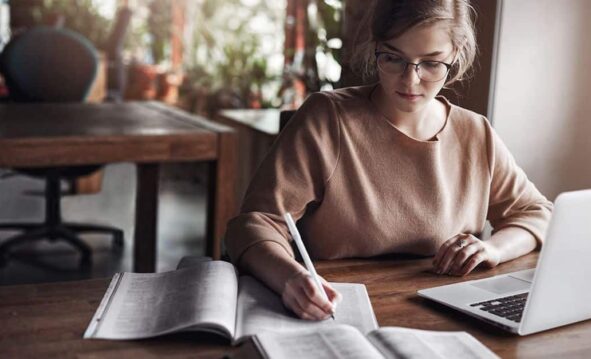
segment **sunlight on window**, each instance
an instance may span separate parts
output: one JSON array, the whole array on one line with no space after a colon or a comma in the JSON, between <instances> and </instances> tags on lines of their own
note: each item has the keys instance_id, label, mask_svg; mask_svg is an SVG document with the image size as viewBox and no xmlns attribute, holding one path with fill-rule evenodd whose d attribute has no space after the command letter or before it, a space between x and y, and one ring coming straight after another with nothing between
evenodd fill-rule
<instances>
[{"instance_id":1,"label":"sunlight on window","mask_svg":"<svg viewBox=\"0 0 591 359\"><path fill-rule=\"evenodd\" d=\"M115 15L117 7L117 0L92 0L93 4L97 9L101 15L107 18L113 18Z\"/></svg>"}]
</instances>

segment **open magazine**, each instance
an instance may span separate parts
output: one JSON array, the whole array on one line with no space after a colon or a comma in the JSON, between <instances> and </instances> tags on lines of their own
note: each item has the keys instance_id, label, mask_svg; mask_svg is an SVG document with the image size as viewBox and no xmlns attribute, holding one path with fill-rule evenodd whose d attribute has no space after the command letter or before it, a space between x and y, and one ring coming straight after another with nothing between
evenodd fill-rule
<instances>
[{"instance_id":1,"label":"open magazine","mask_svg":"<svg viewBox=\"0 0 591 359\"><path fill-rule=\"evenodd\" d=\"M334 326L289 333L267 333L256 335L253 339L254 343L263 358L283 359L319 358L366 359L400 358L411 359L437 359L452 358L456 359L489 358L498 358L495 354L469 334L465 332L446 332L428 331L395 327L384 327L372 331L365 335L353 327L345 325Z\"/></svg>"},{"instance_id":2,"label":"open magazine","mask_svg":"<svg viewBox=\"0 0 591 359\"><path fill-rule=\"evenodd\" d=\"M252 277L238 275L234 265L223 261L202 261L185 268L162 273L118 273L113 278L85 333L84 338L118 339L136 339L147 338L180 331L207 331L217 333L230 339L233 344L257 334L290 332L304 329L311 330L342 324L350 325L365 333L377 328L377 322L365 286L361 284L341 283L330 283L344 296L333 319L310 321L299 319L284 307L280 296Z\"/></svg>"}]
</instances>

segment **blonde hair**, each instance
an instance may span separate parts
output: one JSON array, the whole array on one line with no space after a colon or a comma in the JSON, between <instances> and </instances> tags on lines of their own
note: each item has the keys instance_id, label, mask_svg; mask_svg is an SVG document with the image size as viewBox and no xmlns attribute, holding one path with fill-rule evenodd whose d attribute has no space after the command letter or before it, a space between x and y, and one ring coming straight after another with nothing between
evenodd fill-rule
<instances>
[{"instance_id":1,"label":"blonde hair","mask_svg":"<svg viewBox=\"0 0 591 359\"><path fill-rule=\"evenodd\" d=\"M351 59L351 66L365 79L372 78L377 74L374 53L378 43L386 41L401 35L408 30L412 28L437 22L444 21L448 23L452 45L456 53L455 60L446 81L445 86L464 79L468 76L474 62L477 53L476 36L474 26L475 12L468 0L374 0L372 7L363 20L357 33L356 45L353 50Z\"/></svg>"}]
</instances>

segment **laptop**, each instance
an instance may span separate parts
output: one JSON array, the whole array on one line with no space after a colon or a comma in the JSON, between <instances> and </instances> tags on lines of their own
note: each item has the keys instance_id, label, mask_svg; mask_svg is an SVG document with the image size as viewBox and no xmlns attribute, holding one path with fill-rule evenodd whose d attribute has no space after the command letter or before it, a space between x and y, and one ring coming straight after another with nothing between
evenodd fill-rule
<instances>
[{"instance_id":1,"label":"laptop","mask_svg":"<svg viewBox=\"0 0 591 359\"><path fill-rule=\"evenodd\" d=\"M581 321L591 319L591 189L562 193L556 199L552 217L536 268L487 278L426 289L418 290L418 295L450 307L520 335L526 335Z\"/></svg>"}]
</instances>

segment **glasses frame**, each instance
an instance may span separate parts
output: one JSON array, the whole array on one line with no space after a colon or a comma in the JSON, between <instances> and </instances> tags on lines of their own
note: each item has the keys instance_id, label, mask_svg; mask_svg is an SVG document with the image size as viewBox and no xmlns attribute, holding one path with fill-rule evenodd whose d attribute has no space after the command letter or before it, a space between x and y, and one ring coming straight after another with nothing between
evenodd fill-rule
<instances>
[{"instance_id":1,"label":"glasses frame","mask_svg":"<svg viewBox=\"0 0 591 359\"><path fill-rule=\"evenodd\" d=\"M383 54L392 55L398 57L405 62L404 70L399 74L405 74L407 70L409 65L413 65L418 77L421 81L430 82L437 82L447 77L454 63L448 63L441 61L431 60L427 60L416 63L410 62L406 60L401 56L392 52L375 50L374 54L375 54L376 65L379 70L385 73L392 74L395 73L390 73L386 71L382 70L378 64L378 60L379 56ZM442 64L446 66L446 70L445 75L441 78L437 80L424 80L421 76L419 71L419 67L424 63L438 63Z\"/></svg>"}]
</instances>

